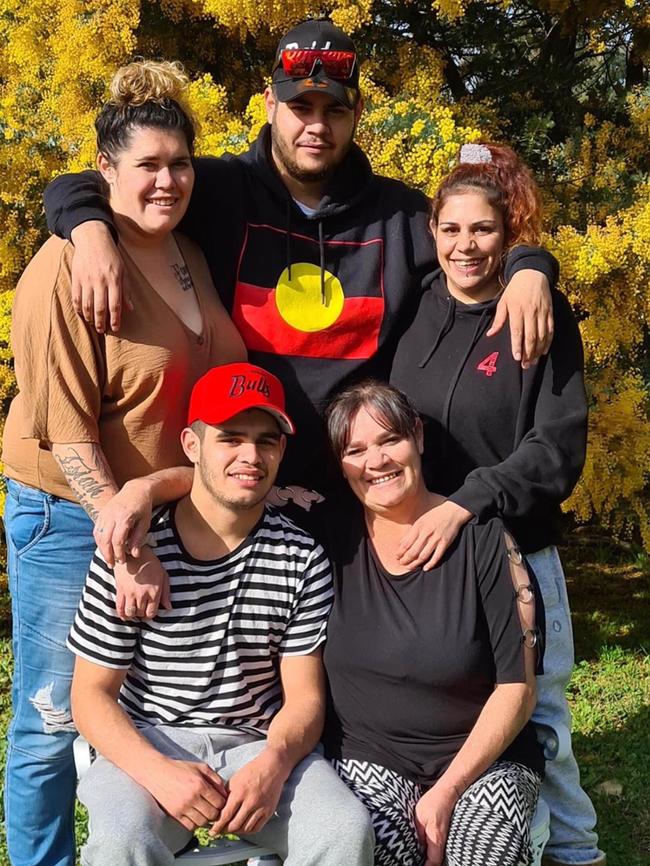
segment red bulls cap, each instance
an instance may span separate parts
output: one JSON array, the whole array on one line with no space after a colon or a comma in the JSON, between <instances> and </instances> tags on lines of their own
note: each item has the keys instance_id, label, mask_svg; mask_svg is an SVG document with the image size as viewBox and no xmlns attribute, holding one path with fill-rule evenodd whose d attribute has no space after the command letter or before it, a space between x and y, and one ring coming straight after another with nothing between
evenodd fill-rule
<instances>
[{"instance_id":1,"label":"red bulls cap","mask_svg":"<svg viewBox=\"0 0 650 866\"><path fill-rule=\"evenodd\" d=\"M295 429L291 420L285 410L285 399L283 386L278 378L263 369L248 363L236 363L212 368L196 382L191 393L187 424L190 425L198 419L208 424L219 424L229 420L238 413L251 409L260 409L273 415L284 433L293 434Z\"/></svg>"}]
</instances>

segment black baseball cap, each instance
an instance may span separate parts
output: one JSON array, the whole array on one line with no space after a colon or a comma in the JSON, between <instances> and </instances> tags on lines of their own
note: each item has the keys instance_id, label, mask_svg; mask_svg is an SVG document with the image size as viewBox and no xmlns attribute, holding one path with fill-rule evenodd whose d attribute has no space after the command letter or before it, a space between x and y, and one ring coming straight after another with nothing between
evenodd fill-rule
<instances>
[{"instance_id":1,"label":"black baseball cap","mask_svg":"<svg viewBox=\"0 0 650 866\"><path fill-rule=\"evenodd\" d=\"M282 102L286 102L304 93L315 92L327 93L348 108L353 109L358 101L359 93L359 68L355 43L347 34L328 20L307 20L288 31L279 41L273 70L272 79L277 99ZM348 78L331 77L323 63L316 59L313 68L305 75L291 77L285 71L282 60L282 52L293 49L304 49L318 51L344 52L354 55L352 67Z\"/></svg>"}]
</instances>

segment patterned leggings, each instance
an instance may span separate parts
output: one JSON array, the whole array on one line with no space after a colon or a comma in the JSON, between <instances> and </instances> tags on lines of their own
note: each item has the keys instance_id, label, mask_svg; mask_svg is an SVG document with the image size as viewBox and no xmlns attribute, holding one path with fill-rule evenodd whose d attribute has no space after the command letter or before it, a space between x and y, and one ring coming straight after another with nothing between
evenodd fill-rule
<instances>
[{"instance_id":1,"label":"patterned leggings","mask_svg":"<svg viewBox=\"0 0 650 866\"><path fill-rule=\"evenodd\" d=\"M457 803L451 819L445 854L445 866L527 866L530 862L530 823L536 806L541 780L535 772L517 763L498 760L465 791ZM376 837L375 866L423 866L424 851L418 840L415 827L415 805L427 788L377 764L351 759L334 759L332 763L338 774L361 800L371 814Z\"/></svg>"}]
</instances>

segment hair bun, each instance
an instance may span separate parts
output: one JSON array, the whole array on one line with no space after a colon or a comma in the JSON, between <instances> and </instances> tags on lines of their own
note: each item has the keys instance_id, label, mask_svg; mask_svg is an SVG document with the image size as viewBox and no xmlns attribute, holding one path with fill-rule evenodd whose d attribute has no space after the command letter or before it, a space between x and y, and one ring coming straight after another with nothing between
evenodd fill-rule
<instances>
[{"instance_id":1,"label":"hair bun","mask_svg":"<svg viewBox=\"0 0 650 866\"><path fill-rule=\"evenodd\" d=\"M110 84L111 102L118 107L137 106L149 101L161 103L165 100L173 100L184 107L185 100L189 79L180 62L158 61L138 59L117 70Z\"/></svg>"}]
</instances>

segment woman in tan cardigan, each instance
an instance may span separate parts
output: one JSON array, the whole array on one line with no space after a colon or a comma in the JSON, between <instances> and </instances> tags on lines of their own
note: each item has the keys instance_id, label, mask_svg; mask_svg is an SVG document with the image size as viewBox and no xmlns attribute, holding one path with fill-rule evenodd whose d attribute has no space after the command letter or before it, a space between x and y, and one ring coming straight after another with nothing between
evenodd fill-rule
<instances>
[{"instance_id":1,"label":"woman in tan cardigan","mask_svg":"<svg viewBox=\"0 0 650 866\"><path fill-rule=\"evenodd\" d=\"M30 262L17 287L13 323L13 344L19 392L11 404L4 435L3 458L8 490L5 513L14 633L15 678L6 777L7 840L14 866L74 866L74 771L69 693L73 662L65 642L94 548L93 522L102 507L128 479L185 463L179 439L193 382L214 365L246 359L243 342L217 297L205 259L194 244L174 232L188 205L194 181L192 161L195 125L183 99L187 80L178 65L140 61L119 70L112 83L112 97L97 116L98 166L108 188L134 309L119 333L99 334L75 314L70 300L72 244L51 237ZM129 602L119 613L127 617L146 612ZM116 580L132 581L134 569L122 566ZM154 567L154 553L145 550L140 568ZM134 597L126 586L122 599Z\"/></svg>"}]
</instances>

